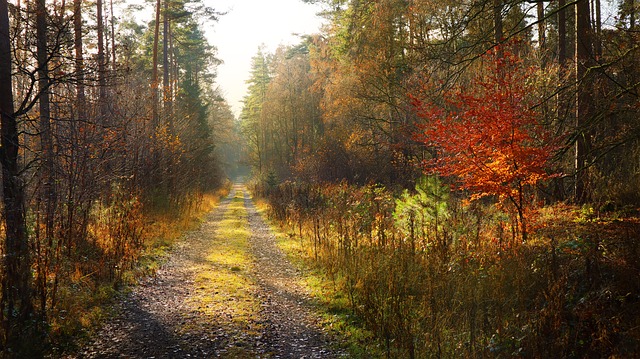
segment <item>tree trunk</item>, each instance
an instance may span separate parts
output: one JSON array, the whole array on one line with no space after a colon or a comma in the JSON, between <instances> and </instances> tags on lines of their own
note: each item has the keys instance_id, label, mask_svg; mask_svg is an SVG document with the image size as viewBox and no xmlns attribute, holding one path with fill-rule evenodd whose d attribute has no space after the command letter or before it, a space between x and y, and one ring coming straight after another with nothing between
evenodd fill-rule
<instances>
[{"instance_id":1,"label":"tree trunk","mask_svg":"<svg viewBox=\"0 0 640 359\"><path fill-rule=\"evenodd\" d=\"M106 84L105 59L104 48L104 31L103 8L103 0L97 0L96 2L97 14L96 12L97 20L97 43L98 49L97 57L98 75L99 97L99 107L100 111L99 115L102 122L106 121L107 107L107 97L106 93L107 89Z\"/></svg>"},{"instance_id":2,"label":"tree trunk","mask_svg":"<svg viewBox=\"0 0 640 359\"><path fill-rule=\"evenodd\" d=\"M544 11L544 1L538 1L537 6L537 18L538 42L539 48L541 52L544 52L546 45L546 30L544 16L545 16Z\"/></svg>"},{"instance_id":3,"label":"tree trunk","mask_svg":"<svg viewBox=\"0 0 640 359\"><path fill-rule=\"evenodd\" d=\"M631 35L630 38L630 47L634 47L635 45L635 40L636 36L637 36L635 32L636 24L636 18L635 1L633 0L627 0L629 5L628 4L629 10L629 29L628 33Z\"/></svg>"},{"instance_id":4,"label":"tree trunk","mask_svg":"<svg viewBox=\"0 0 640 359\"><path fill-rule=\"evenodd\" d=\"M564 67L567 59L567 34L566 25L567 21L566 12L566 0L559 0L558 6L559 8L557 16L558 16L558 62L561 67Z\"/></svg>"},{"instance_id":5,"label":"tree trunk","mask_svg":"<svg viewBox=\"0 0 640 359\"><path fill-rule=\"evenodd\" d=\"M49 72L48 70L49 62L47 46L47 14L45 0L38 0L36 4L36 24L37 42L38 82L39 104L39 117L40 129L41 147L46 168L48 169L48 162L51 156L52 145L50 123ZM44 184L46 188L50 183L45 182ZM50 171L49 175L53 174Z\"/></svg>"},{"instance_id":6,"label":"tree trunk","mask_svg":"<svg viewBox=\"0 0 640 359\"><path fill-rule=\"evenodd\" d=\"M169 37L169 46L170 62L172 71L170 75L170 90L172 95L178 93L178 72L179 72L176 54L175 55L175 50L172 37Z\"/></svg>"},{"instance_id":7,"label":"tree trunk","mask_svg":"<svg viewBox=\"0 0 640 359\"><path fill-rule=\"evenodd\" d=\"M497 57L502 59L503 55L503 51L500 45L504 39L503 26L502 12L504 4L503 5L503 0L494 0L493 12L494 28L494 40L496 45L498 45L498 50Z\"/></svg>"},{"instance_id":8,"label":"tree trunk","mask_svg":"<svg viewBox=\"0 0 640 359\"><path fill-rule=\"evenodd\" d=\"M635 1L633 0L628 0L629 6L629 30L634 31L635 29L635 22L636 18L635 13Z\"/></svg>"},{"instance_id":9,"label":"tree trunk","mask_svg":"<svg viewBox=\"0 0 640 359\"><path fill-rule=\"evenodd\" d=\"M590 22L590 17L589 0L578 0L576 3L576 49L575 53L576 79L578 86L576 93L576 110L575 129L576 133L575 154L575 201L578 203L584 203L587 199L587 178L586 174L587 158L589 139L588 122L592 114L592 107L593 99L591 81L592 75L589 69L593 63L593 43Z\"/></svg>"},{"instance_id":10,"label":"tree trunk","mask_svg":"<svg viewBox=\"0 0 640 359\"><path fill-rule=\"evenodd\" d=\"M111 37L111 45L112 59L111 63L112 67L112 72L114 73L114 77L117 69L116 57L116 53L115 30L115 26L114 11L113 4L114 0L110 0L110 15Z\"/></svg>"},{"instance_id":11,"label":"tree trunk","mask_svg":"<svg viewBox=\"0 0 640 359\"><path fill-rule=\"evenodd\" d=\"M170 28L168 0L165 0L163 6L164 9L163 14L163 88L163 118L166 123L168 133L170 136L174 136L173 120L172 111L173 113L172 102L172 97L170 85L170 70L171 66L169 60L169 50ZM166 177L164 182L166 187L165 189L167 194L174 193L173 189L174 183L173 179L172 166L170 162L169 155L163 161L163 173Z\"/></svg>"},{"instance_id":12,"label":"tree trunk","mask_svg":"<svg viewBox=\"0 0 640 359\"><path fill-rule=\"evenodd\" d=\"M39 202L44 205L44 234L43 243L45 247L42 257L43 261L41 265L42 277L46 278L48 273L49 259L48 251L53 245L55 210L55 182L54 167L53 144L51 129L50 94L49 89L50 85L49 76L49 57L47 47L47 13L45 0L37 0L36 6L37 61L38 65L39 121L40 154L41 158L40 179L42 185L38 198ZM41 283L41 314L45 316L46 310L47 296L45 283Z\"/></svg>"},{"instance_id":13,"label":"tree trunk","mask_svg":"<svg viewBox=\"0 0 640 359\"><path fill-rule=\"evenodd\" d=\"M86 100L84 84L84 70L83 45L82 22L82 0L74 0L73 4L74 6L74 40L75 62L76 80L77 78L76 87L76 103L78 119L82 120L86 120Z\"/></svg>"},{"instance_id":14,"label":"tree trunk","mask_svg":"<svg viewBox=\"0 0 640 359\"><path fill-rule=\"evenodd\" d=\"M496 44L500 44L504 38L503 29L502 16L503 4L502 0L494 0L493 14L494 18L494 40Z\"/></svg>"},{"instance_id":15,"label":"tree trunk","mask_svg":"<svg viewBox=\"0 0 640 359\"><path fill-rule=\"evenodd\" d=\"M0 162L2 166L3 212L5 231L2 286L2 298L0 304L0 315L2 319L4 329L5 345L4 349L11 347L15 348L22 338L29 337L27 330L33 314L33 308L31 300L31 259L29 253L24 210L24 189L21 182L18 160L19 148L19 134L16 120L14 116L13 97L11 74L12 72L11 45L9 33L8 5L7 0L0 0L0 147ZM4 313L10 313L6 317Z\"/></svg>"},{"instance_id":16,"label":"tree trunk","mask_svg":"<svg viewBox=\"0 0 640 359\"><path fill-rule=\"evenodd\" d=\"M38 0L36 4L36 23L37 43L38 81L39 103L39 116L41 149L45 171L44 186L46 188L51 186L50 177L53 173L51 166L52 148L52 142L50 120L49 72L48 70L49 62L47 46L47 14L45 0Z\"/></svg>"},{"instance_id":17,"label":"tree trunk","mask_svg":"<svg viewBox=\"0 0 640 359\"><path fill-rule=\"evenodd\" d=\"M600 0L595 0L595 19L594 23L595 27L595 37L592 39L596 57L597 60L600 61L602 54L602 31L601 8L601 4Z\"/></svg>"},{"instance_id":18,"label":"tree trunk","mask_svg":"<svg viewBox=\"0 0 640 359\"><path fill-rule=\"evenodd\" d=\"M152 59L153 64L152 75L151 97L152 105L152 126L153 136L155 139L155 132L158 127L159 123L158 94L158 53L159 31L160 21L161 5L161 1L157 0L156 5L155 27L154 32L154 37Z\"/></svg>"},{"instance_id":19,"label":"tree trunk","mask_svg":"<svg viewBox=\"0 0 640 359\"><path fill-rule=\"evenodd\" d=\"M171 117L172 113L172 101L170 87L170 78L169 47L170 27L169 16L168 1L165 0L164 4L163 19L163 102L165 119L168 123L169 127L171 127L170 122L172 121Z\"/></svg>"}]
</instances>

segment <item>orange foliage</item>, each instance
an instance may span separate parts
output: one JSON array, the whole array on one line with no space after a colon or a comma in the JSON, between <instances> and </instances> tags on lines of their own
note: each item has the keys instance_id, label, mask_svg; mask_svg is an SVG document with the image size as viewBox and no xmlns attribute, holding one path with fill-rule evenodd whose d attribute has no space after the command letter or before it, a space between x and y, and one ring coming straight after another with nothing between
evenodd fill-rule
<instances>
[{"instance_id":1,"label":"orange foliage","mask_svg":"<svg viewBox=\"0 0 640 359\"><path fill-rule=\"evenodd\" d=\"M428 121L416 136L419 141L436 150L437 154L434 158L423 163L425 172L455 177L458 181L459 188L472 191L472 199L496 195L502 200L507 199L518 202L523 190L553 176L546 170L554 149L550 128L540 123L540 117L534 106L533 100L529 98L532 69L525 67L517 56L505 51L503 58L497 59L494 52L489 55L498 71L493 71L483 78L476 79L470 88L458 88L445 95L446 106L439 106L414 98L414 104L418 110L418 116Z\"/></svg>"},{"instance_id":2,"label":"orange foliage","mask_svg":"<svg viewBox=\"0 0 640 359\"><path fill-rule=\"evenodd\" d=\"M457 182L459 189L470 191L472 200L488 196L497 196L501 204L513 204L517 213L517 221L523 241L527 239L526 218L526 208L529 201L525 192L533 186L556 175L546 171L553 155L555 147L550 127L540 122L542 117L536 109L535 100L529 96L533 92L532 69L525 67L519 57L505 49L488 53L490 66L485 77L473 80L469 88L458 88L445 94L445 106L439 106L432 103L425 103L417 98L413 99L419 116L427 121L416 136L417 140L435 150L433 158L422 163L424 171L454 178Z\"/></svg>"}]
</instances>

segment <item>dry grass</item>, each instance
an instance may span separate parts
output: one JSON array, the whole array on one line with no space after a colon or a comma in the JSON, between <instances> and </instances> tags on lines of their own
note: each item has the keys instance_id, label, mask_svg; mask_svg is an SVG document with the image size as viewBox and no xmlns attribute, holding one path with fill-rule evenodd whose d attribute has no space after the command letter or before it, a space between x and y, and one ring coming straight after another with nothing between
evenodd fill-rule
<instances>
[{"instance_id":1,"label":"dry grass","mask_svg":"<svg viewBox=\"0 0 640 359\"><path fill-rule=\"evenodd\" d=\"M326 188L302 187L284 187L270 205L270 213L280 220L286 234L280 238L281 247L293 255L313 260L315 268L322 268L313 274L312 285L317 295L332 311L345 313L346 323L365 326L374 334L380 347L391 357L583 357L595 354L602 357L626 357L640 350L640 269L639 252L640 222L637 218L614 213L597 213L590 209L559 205L542 209L532 223L529 240L524 244L513 234L508 216L487 203L465 208L451 200L447 219L422 231L399 231L392 217L396 199L375 187L361 188L341 185ZM355 313L362 322L352 319Z\"/></svg>"}]
</instances>

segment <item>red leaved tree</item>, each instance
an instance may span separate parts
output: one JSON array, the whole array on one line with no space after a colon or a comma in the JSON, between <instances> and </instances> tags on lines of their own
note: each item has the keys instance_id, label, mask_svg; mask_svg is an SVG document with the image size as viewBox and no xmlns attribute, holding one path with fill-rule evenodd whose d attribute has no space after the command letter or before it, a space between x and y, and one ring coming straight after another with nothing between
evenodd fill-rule
<instances>
[{"instance_id":1,"label":"red leaved tree","mask_svg":"<svg viewBox=\"0 0 640 359\"><path fill-rule=\"evenodd\" d=\"M549 127L540 123L542 118L536 109L535 102L531 95L533 91L533 69L525 67L520 58L503 49L488 53L485 59L490 60L485 69L486 75L475 79L468 87L454 89L445 94L445 104L440 106L414 98L418 116L426 120L416 135L416 139L433 150L434 157L422 164L425 172L456 178L459 189L468 190L472 195L471 200L494 195L504 204L512 204L517 214L517 221L523 241L527 238L526 216L527 190L541 181L553 176L546 170L554 149L550 142L551 134Z\"/></svg>"}]
</instances>

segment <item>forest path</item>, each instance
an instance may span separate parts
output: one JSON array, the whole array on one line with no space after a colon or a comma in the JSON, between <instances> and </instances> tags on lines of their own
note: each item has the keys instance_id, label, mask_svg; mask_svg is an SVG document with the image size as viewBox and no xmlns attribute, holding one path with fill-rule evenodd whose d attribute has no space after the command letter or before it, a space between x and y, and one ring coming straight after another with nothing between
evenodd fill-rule
<instances>
[{"instance_id":1,"label":"forest path","mask_svg":"<svg viewBox=\"0 0 640 359\"><path fill-rule=\"evenodd\" d=\"M106 322L86 347L72 357L93 358L333 358L345 355L329 347L329 340L318 324L319 318L313 314L310 297L299 283L300 275L276 246L274 236L255 207L244 186L236 183L230 193L208 217L198 230L187 233L172 251L168 260L155 275L146 279L118 304L116 316Z\"/></svg>"}]
</instances>

